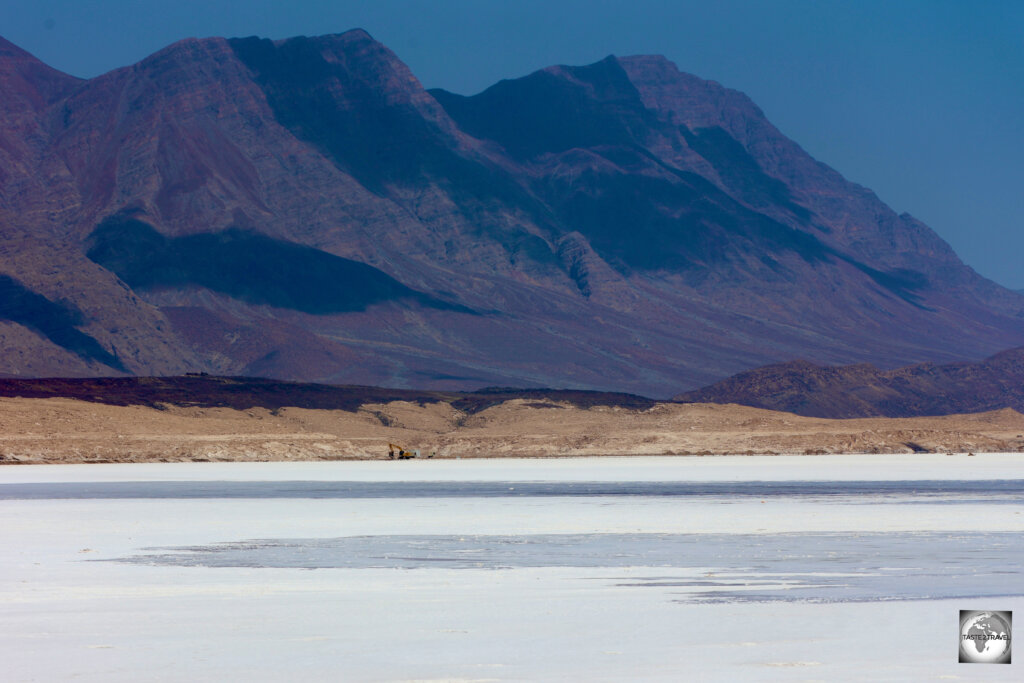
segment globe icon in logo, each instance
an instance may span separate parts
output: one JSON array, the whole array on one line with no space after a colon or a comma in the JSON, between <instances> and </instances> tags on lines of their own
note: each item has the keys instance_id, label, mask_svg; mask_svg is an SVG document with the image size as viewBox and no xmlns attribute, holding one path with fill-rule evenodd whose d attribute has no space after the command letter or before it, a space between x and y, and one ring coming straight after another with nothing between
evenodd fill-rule
<instances>
[{"instance_id":1,"label":"globe icon in logo","mask_svg":"<svg viewBox=\"0 0 1024 683\"><path fill-rule=\"evenodd\" d=\"M1011 618L1008 612L962 611L960 626L960 661L975 663L1009 663L1011 651Z\"/></svg>"}]
</instances>

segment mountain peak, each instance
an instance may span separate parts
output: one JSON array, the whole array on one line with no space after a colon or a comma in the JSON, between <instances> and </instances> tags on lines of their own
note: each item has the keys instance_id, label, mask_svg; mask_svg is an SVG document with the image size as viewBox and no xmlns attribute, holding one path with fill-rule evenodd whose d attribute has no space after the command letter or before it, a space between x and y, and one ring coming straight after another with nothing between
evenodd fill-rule
<instances>
[{"instance_id":1,"label":"mountain peak","mask_svg":"<svg viewBox=\"0 0 1024 683\"><path fill-rule=\"evenodd\" d=\"M624 56L617 59L621 61L653 68L664 69L674 73L681 72L676 64L663 55L659 54L640 54Z\"/></svg>"},{"instance_id":2,"label":"mountain peak","mask_svg":"<svg viewBox=\"0 0 1024 683\"><path fill-rule=\"evenodd\" d=\"M39 59L30 53L1 36L0 37L0 58L6 61L11 60L25 63L30 62L44 64Z\"/></svg>"},{"instance_id":3,"label":"mountain peak","mask_svg":"<svg viewBox=\"0 0 1024 683\"><path fill-rule=\"evenodd\" d=\"M366 29L357 27L337 34L329 34L321 38L335 38L351 42L369 42L378 43Z\"/></svg>"},{"instance_id":4,"label":"mountain peak","mask_svg":"<svg viewBox=\"0 0 1024 683\"><path fill-rule=\"evenodd\" d=\"M276 47L282 47L290 44L309 43L325 45L351 46L355 44L380 44L365 29L356 28L338 33L324 34L309 36L304 34L275 39L269 39L254 35L228 39L232 40L268 40Z\"/></svg>"},{"instance_id":5,"label":"mountain peak","mask_svg":"<svg viewBox=\"0 0 1024 683\"><path fill-rule=\"evenodd\" d=\"M77 78L50 67L33 55L0 36L0 87L4 88L4 98L20 95L24 99L29 101L34 109L39 109L67 94L82 81Z\"/></svg>"},{"instance_id":6,"label":"mountain peak","mask_svg":"<svg viewBox=\"0 0 1024 683\"><path fill-rule=\"evenodd\" d=\"M406 65L400 61L394 53L376 40L365 29L357 28L342 33L317 36L295 36L283 39L273 40L253 36L242 38L233 38L226 41L242 58L263 73L268 69L297 68L313 69L313 73L299 75L306 78L319 78L324 76L322 61L352 72L351 77L365 82L397 78L402 81L415 83L418 89L422 89Z\"/></svg>"},{"instance_id":7,"label":"mountain peak","mask_svg":"<svg viewBox=\"0 0 1024 683\"><path fill-rule=\"evenodd\" d=\"M206 59L209 54L224 51L227 45L226 39L218 37L199 38L195 37L189 37L174 42L140 61L137 66L147 66L166 62L171 63Z\"/></svg>"}]
</instances>

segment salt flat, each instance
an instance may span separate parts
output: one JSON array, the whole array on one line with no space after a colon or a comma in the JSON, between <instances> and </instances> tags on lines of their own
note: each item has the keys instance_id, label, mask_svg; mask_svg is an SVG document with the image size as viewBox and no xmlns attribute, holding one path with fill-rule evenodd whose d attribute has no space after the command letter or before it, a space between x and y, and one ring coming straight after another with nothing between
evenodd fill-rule
<instances>
[{"instance_id":1,"label":"salt flat","mask_svg":"<svg viewBox=\"0 0 1024 683\"><path fill-rule=\"evenodd\" d=\"M383 680L1019 680L1019 666L957 665L956 617L959 609L1024 610L1024 458L1018 454L908 455L883 456L582 458L549 460L465 460L388 462L146 464L0 468L0 605L0 659L5 681ZM356 497L352 482L389 486L380 497ZM445 482L461 482L460 495L443 495ZM203 498L190 497L189 482L207 487ZM602 496L578 487L603 482Z\"/></svg>"},{"instance_id":2,"label":"salt flat","mask_svg":"<svg viewBox=\"0 0 1024 683\"><path fill-rule=\"evenodd\" d=\"M660 481L673 480L700 481L867 480L884 481L921 479L940 480L1024 479L1024 453L987 453L980 456L902 453L816 456L792 455L760 456L646 456L538 458L451 459L394 461L199 463L187 467L182 463L137 463L45 465L25 465L0 469L0 483L192 480L243 481L266 480L373 481Z\"/></svg>"}]
</instances>

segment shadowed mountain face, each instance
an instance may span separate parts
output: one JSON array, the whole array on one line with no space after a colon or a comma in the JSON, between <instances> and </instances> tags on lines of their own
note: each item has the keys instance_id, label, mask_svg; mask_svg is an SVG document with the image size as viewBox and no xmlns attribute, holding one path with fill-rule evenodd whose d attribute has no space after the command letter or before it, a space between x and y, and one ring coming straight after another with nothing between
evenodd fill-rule
<instances>
[{"instance_id":1,"label":"shadowed mountain face","mask_svg":"<svg viewBox=\"0 0 1024 683\"><path fill-rule=\"evenodd\" d=\"M23 284L0 273L0 321L9 321L26 327L86 362L96 362L116 371L125 371L123 364L92 337L78 329L84 322L81 311L66 302L55 302L26 288Z\"/></svg>"},{"instance_id":2,"label":"shadowed mountain face","mask_svg":"<svg viewBox=\"0 0 1024 683\"><path fill-rule=\"evenodd\" d=\"M390 50L359 30L339 35L273 41L255 38L184 40L132 66L85 82L57 73L8 43L0 42L0 243L16 291L0 332L16 352L0 360L0 374L22 374L31 355L33 374L96 373L174 374L189 371L450 390L486 386L560 386L664 396L765 363L802 357L822 364L873 362L882 366L975 358L1024 343L1024 298L975 275L931 230L820 164L776 130L744 95L682 72L661 57L611 57L584 67L552 67L468 97L439 90L427 92Z\"/></svg>"},{"instance_id":3,"label":"shadowed mountain face","mask_svg":"<svg viewBox=\"0 0 1024 683\"><path fill-rule=\"evenodd\" d=\"M430 91L462 129L476 137L496 142L515 159L522 162L576 150L597 150L599 166L580 164L582 173L565 178L552 178L542 188L544 198L555 211L562 234L578 230L605 261L622 271L699 268L727 259L730 251L792 251L806 260L823 259L829 250L814 237L747 209L702 176L664 164L644 147L645 139L666 128L646 106L617 59L611 57L590 66L538 72L522 79L502 82L474 97L463 97L440 90ZM722 129L714 129L741 151L729 150L746 165L727 159L720 164L736 175L757 174L756 165ZM784 184L774 190L786 199Z\"/></svg>"},{"instance_id":4,"label":"shadowed mountain face","mask_svg":"<svg viewBox=\"0 0 1024 683\"><path fill-rule=\"evenodd\" d=\"M1024 347L999 353L978 363L958 363L945 365L923 364L883 371L867 364L839 367L825 367L804 361L797 361L760 368L742 373L704 388L676 396L675 400L690 402L732 403L789 412L811 417L848 418L881 416L890 417L908 417L980 412L1011 408L1024 413Z\"/></svg>"},{"instance_id":5,"label":"shadowed mountain face","mask_svg":"<svg viewBox=\"0 0 1024 683\"><path fill-rule=\"evenodd\" d=\"M644 128L657 122L644 106L637 91L615 58L608 58L588 67L564 68L564 75L543 70L521 79L503 81L474 97L464 97L439 89L429 91L464 131L477 138L495 141L517 160L530 159L548 153L557 153L606 145L625 146L639 145L634 129L641 136Z\"/></svg>"},{"instance_id":6,"label":"shadowed mountain face","mask_svg":"<svg viewBox=\"0 0 1024 683\"><path fill-rule=\"evenodd\" d=\"M105 221L89 236L87 258L115 273L123 281L137 291L198 287L221 293L250 304L265 305L320 315L365 310L371 305L388 301L405 300L447 310L460 309L415 291L373 267L308 247L237 229L171 238L162 236L150 226L138 220L112 218Z\"/></svg>"},{"instance_id":7,"label":"shadowed mountain face","mask_svg":"<svg viewBox=\"0 0 1024 683\"><path fill-rule=\"evenodd\" d=\"M473 195L486 197L501 193L509 183L507 178L497 176L453 150L450 141L413 102L395 102L389 98L390 91L376 79L378 62L386 59L382 49L370 41L350 51L325 53L325 40L298 38L281 43L256 38L230 39L229 44L237 57L251 70L277 121L299 139L311 145L338 167L374 193L387 194L391 185L421 186L436 179Z\"/></svg>"}]
</instances>

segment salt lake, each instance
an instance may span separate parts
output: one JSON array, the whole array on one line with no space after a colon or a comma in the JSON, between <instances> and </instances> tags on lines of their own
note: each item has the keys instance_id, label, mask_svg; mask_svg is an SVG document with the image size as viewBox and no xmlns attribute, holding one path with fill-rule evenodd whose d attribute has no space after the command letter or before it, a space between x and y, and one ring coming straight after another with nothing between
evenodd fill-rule
<instances>
[{"instance_id":1,"label":"salt lake","mask_svg":"<svg viewBox=\"0 0 1024 683\"><path fill-rule=\"evenodd\" d=\"M0 666L6 680L688 680L1019 680L1019 664L986 666L957 664L957 620L959 609L1024 610L1024 457L1017 454L661 457L502 460L438 460L310 463L224 463L7 467L0 469L0 628Z\"/></svg>"}]
</instances>

